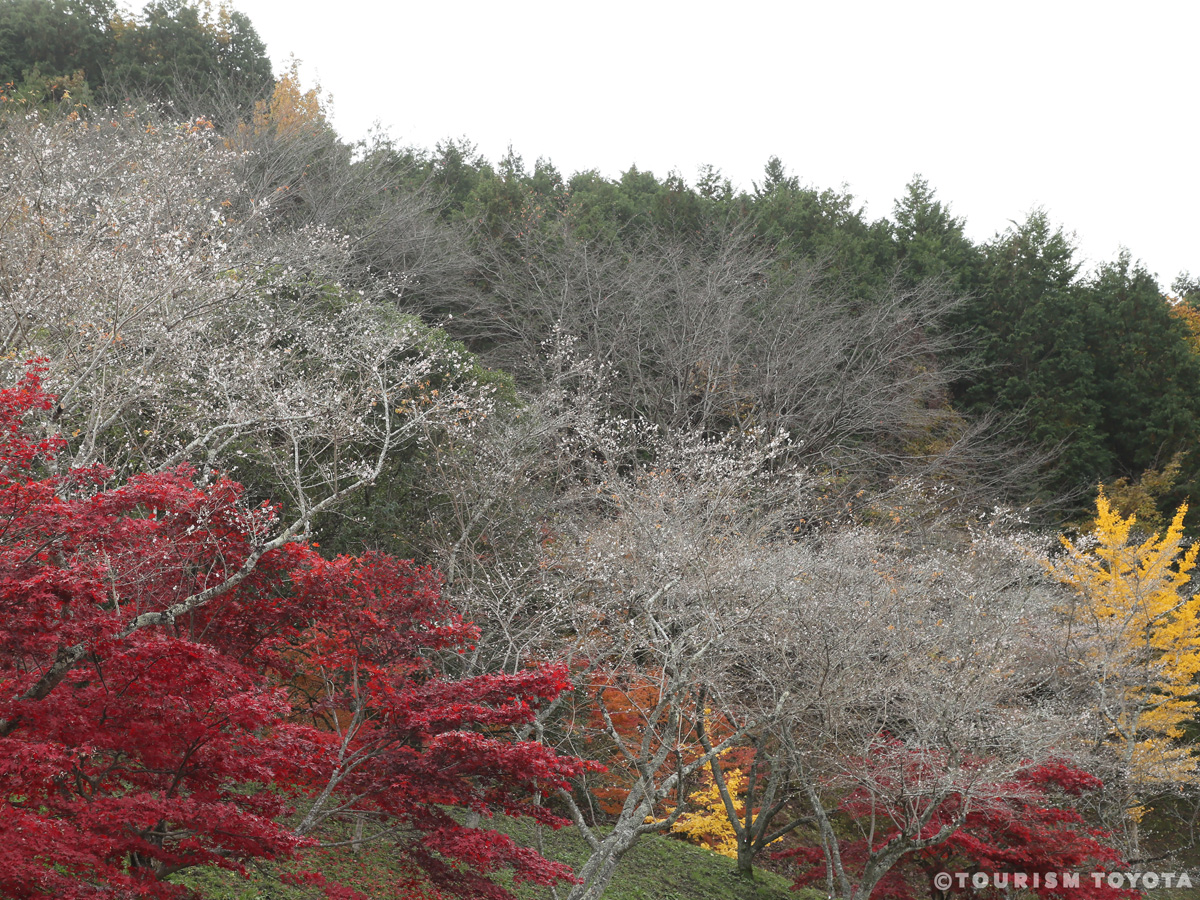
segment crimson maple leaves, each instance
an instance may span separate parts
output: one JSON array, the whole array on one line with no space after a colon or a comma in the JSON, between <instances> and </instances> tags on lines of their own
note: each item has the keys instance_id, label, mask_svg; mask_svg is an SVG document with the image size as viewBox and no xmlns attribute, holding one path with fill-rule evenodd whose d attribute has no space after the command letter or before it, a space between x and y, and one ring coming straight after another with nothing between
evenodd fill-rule
<instances>
[{"instance_id":1,"label":"crimson maple leaves","mask_svg":"<svg viewBox=\"0 0 1200 900\"><path fill-rule=\"evenodd\" d=\"M827 840L838 844L834 857L838 871L848 876L851 898L883 897L906 900L928 897L943 900L958 897L1007 898L1010 887L1029 890L1041 900L1134 900L1138 893L1089 878L1090 873L1118 871L1129 866L1108 842L1112 835L1088 828L1082 816L1068 805L1071 798L1102 787L1099 779L1061 759L1027 766L1005 781L987 783L987 760L971 762L981 779L970 791L953 792L934 804L922 798L921 782L945 766L945 761L905 748L900 741L888 741L861 763L860 784L840 801L841 838L829 831ZM818 884L834 877L825 859L829 846L805 846L778 854L801 864L797 885ZM897 780L905 780L909 796L900 804L894 798ZM905 848L883 867L893 848ZM1064 873L1075 873L1076 881L1064 881ZM952 875L948 886L938 880Z\"/></svg>"},{"instance_id":2,"label":"crimson maple leaves","mask_svg":"<svg viewBox=\"0 0 1200 900\"><path fill-rule=\"evenodd\" d=\"M290 535L273 506L248 502L240 485L213 472L201 477L186 468L135 477L115 488L104 468L55 468L64 440L34 429L53 407L34 369L16 387L0 391L0 851L0 895L7 898L128 896L170 898L187 895L169 876L202 864L241 871L252 860L288 858L336 827L357 842L394 846L409 893L424 885L448 894L498 900L512 896L488 877L499 868L518 880L547 884L572 879L571 871L494 832L462 824L496 811L557 824L544 798L571 805L571 783L587 764L514 736L569 687L565 668L544 666L469 678L453 678L455 654L469 650L479 634L442 596L437 572L380 554L328 559ZM985 759L960 767L963 784L947 779L948 767L936 752L892 741L859 761L855 782L825 785L842 799L827 811L811 785L816 819L839 824L819 831L823 846L795 854L829 881L824 854L835 855L847 895L917 896L937 871L1033 872L1115 866L1120 857L1056 799L1097 785L1092 775L1055 762L990 776ZM632 765L616 774L624 807L635 789L645 794L628 831L656 829L663 800L686 794L683 782L722 747L708 741L740 735L685 684L669 685L652 666L622 682L599 665L578 700L617 748L665 715L679 740L626 755ZM581 870L581 895L598 895L627 844L607 849L594 834L593 860ZM894 829L852 836L857 823L894 822ZM712 735L693 735L687 723L707 717ZM1129 892L1097 887L1095 900L1118 900ZM330 897L355 896L352 890L325 885Z\"/></svg>"},{"instance_id":3,"label":"crimson maple leaves","mask_svg":"<svg viewBox=\"0 0 1200 900\"><path fill-rule=\"evenodd\" d=\"M565 687L564 673L551 667L458 680L439 675L438 658L469 646L475 631L441 598L437 573L383 555L325 560L308 544L286 541L263 552L279 526L272 506L247 504L240 485L217 475L199 481L188 468L138 477L111 489L103 467L53 473L60 437L37 438L26 422L53 407L34 370L16 387L0 392L0 793L0 895L7 897L181 896L188 892L165 878L197 864L239 869L252 859L291 857L323 823L350 816L370 827L366 839L391 840L410 869L441 890L476 897L509 896L486 878L497 867L513 868L517 879L550 883L571 873L494 833L462 826L449 810L498 811L553 819L536 800L578 772L582 763L507 735Z\"/></svg>"}]
</instances>

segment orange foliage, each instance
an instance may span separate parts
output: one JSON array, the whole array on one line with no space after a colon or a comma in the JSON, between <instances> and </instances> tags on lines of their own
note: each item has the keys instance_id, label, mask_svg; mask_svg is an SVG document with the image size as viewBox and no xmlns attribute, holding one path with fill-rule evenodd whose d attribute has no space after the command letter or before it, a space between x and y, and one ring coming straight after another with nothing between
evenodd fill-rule
<instances>
[{"instance_id":1,"label":"orange foliage","mask_svg":"<svg viewBox=\"0 0 1200 900\"><path fill-rule=\"evenodd\" d=\"M644 758L652 755L661 743L653 736L657 732L668 734L673 731L666 719L669 714L661 693L663 673L655 668L637 672L612 672L594 675L585 709L581 710L581 719L587 723L592 754L608 768L604 783L592 791L600 808L607 814L618 815L639 773L608 733L608 723L633 754ZM679 766L685 765L704 755L698 728L702 720L707 736L717 744L735 730L726 717L708 708L700 709L692 696L681 708L680 738L674 748L667 754L657 772L666 778ZM646 752L642 752L643 742L649 732Z\"/></svg>"}]
</instances>

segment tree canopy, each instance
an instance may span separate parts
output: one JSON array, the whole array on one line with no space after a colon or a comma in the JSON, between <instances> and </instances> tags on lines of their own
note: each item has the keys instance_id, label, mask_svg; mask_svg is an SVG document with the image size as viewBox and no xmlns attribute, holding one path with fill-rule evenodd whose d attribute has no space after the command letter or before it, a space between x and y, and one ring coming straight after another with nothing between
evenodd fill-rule
<instances>
[{"instance_id":1,"label":"tree canopy","mask_svg":"<svg viewBox=\"0 0 1200 900\"><path fill-rule=\"evenodd\" d=\"M770 865L841 900L965 896L930 881L942 869L997 877L1189 864L1177 822L1195 821L1196 554L1185 500L1200 476L1200 320L1195 279L1183 272L1168 295L1130 252L1087 270L1067 230L1038 209L982 241L920 175L878 219L847 189L811 185L775 156L746 191L709 166L697 174L562 172L547 158L487 160L466 137L415 148L383 136L350 145L329 124L329 99L292 69L273 75L250 21L229 8L166 0L133 17L101 1L16 0L0 6L0 522L1 894L7 897L189 897L189 871L263 869L279 891L289 879L346 898L357 885L323 884L312 852L387 848L389 889L400 896L508 897L524 881L582 900L601 898L637 843L665 834L721 850L742 878ZM571 827L585 848L573 869L491 828L498 814L527 819L538 848L544 828ZM989 889L1060 897L1060 885L991 882ZM1084 882L1095 900L1133 900L1136 890Z\"/></svg>"}]
</instances>

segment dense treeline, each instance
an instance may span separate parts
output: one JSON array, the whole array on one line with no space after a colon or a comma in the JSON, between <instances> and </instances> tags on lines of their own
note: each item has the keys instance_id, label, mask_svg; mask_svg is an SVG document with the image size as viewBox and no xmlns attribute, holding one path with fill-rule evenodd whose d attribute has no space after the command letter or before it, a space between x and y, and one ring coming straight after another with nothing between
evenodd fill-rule
<instances>
[{"instance_id":1,"label":"dense treeline","mask_svg":"<svg viewBox=\"0 0 1200 900\"><path fill-rule=\"evenodd\" d=\"M711 170L692 187L674 175L664 180L634 169L611 181L589 171L565 180L543 160L530 172L511 154L496 169L452 142L421 158L421 175L447 190L446 218L461 220L524 260L551 241L587 248L592 255L664 257L664 241L713 259L734 236L747 246L741 278L778 284L808 279L815 288L864 312L880 309L889 290L938 287L948 298L925 333L939 335L938 366L953 375L943 402L962 416L1003 420L1007 432L1053 454L1040 479L1021 486L1027 496L1070 496L1078 506L1097 482L1134 479L1184 453L1180 492L1163 497L1164 509L1178 503L1197 478L1199 462L1188 453L1197 436L1200 369L1184 316L1176 312L1151 275L1127 253L1092 272L1081 272L1070 237L1040 209L983 244L974 244L924 179L915 178L889 218L869 221L849 193L805 187L773 157L752 192L737 194ZM480 314L488 341L500 341L505 330L486 317L504 317L508 329L519 328L500 286L488 282ZM462 316L450 328L470 341L476 316ZM494 352L488 342L471 341L480 351ZM1188 281L1185 274L1176 284L1181 295Z\"/></svg>"},{"instance_id":2,"label":"dense treeline","mask_svg":"<svg viewBox=\"0 0 1200 900\"><path fill-rule=\"evenodd\" d=\"M1040 211L980 244L919 176L887 217L871 221L849 192L811 188L773 157L750 191L737 191L712 167L691 182L632 169L615 179L509 155L492 165L463 140L422 150L383 139L349 146L326 123L321 97L287 71L274 78L250 22L230 10L163 1L130 18L103 0L13 0L0 5L0 301L9 378L0 394L0 692L1 890L5 896L187 896L180 872L296 856L320 842L394 848L393 893L508 898L495 870L595 900L642 835L673 832L731 855L743 876L771 864L840 898L949 897L929 881L937 871L1119 871L1181 848L1170 817L1192 817L1200 766L1193 742L1200 617L1181 505L1200 477L1193 447L1200 421L1200 291L1185 273L1169 298L1129 254L1084 273L1068 236ZM575 875L488 829L496 811L576 828L589 850ZM1072 897L1124 900L1137 892L1087 881Z\"/></svg>"},{"instance_id":3,"label":"dense treeline","mask_svg":"<svg viewBox=\"0 0 1200 900\"><path fill-rule=\"evenodd\" d=\"M264 45L246 16L223 5L214 13L211 6L171 0L149 3L137 17L122 11L113 0L6 0L0 15L0 84L5 84L7 99L36 103L73 98L78 103L112 103L131 97L171 104L181 116L194 115L193 103L206 96L203 106L211 106L211 97L245 107L269 90L274 78Z\"/></svg>"},{"instance_id":4,"label":"dense treeline","mask_svg":"<svg viewBox=\"0 0 1200 900\"><path fill-rule=\"evenodd\" d=\"M422 192L447 229L437 237L444 263L432 278L414 274L405 304L447 327L487 359L517 371L547 334L547 322L586 314L587 296L572 304L533 298L538 280L582 264L602 273L590 289L597 309L623 322L622 296L648 307L646 285L687 293L687 277L714 280L713 261L720 258L728 284L714 286L732 306L772 320L803 285L811 307L886 309L906 290L922 294L913 313L948 384L918 401L971 420L993 419L1032 448L1052 455L1038 478L1014 487L1028 499L1069 498L1080 508L1096 483L1138 478L1183 454L1179 489L1161 497L1161 510L1173 508L1200 476L1200 461L1187 452L1197 436L1200 373L1184 316L1175 314L1153 278L1128 253L1093 272L1081 272L1069 236L1040 210L982 244L975 244L926 181L916 177L889 217L870 221L848 191L811 188L773 157L751 190L738 192L712 167L692 183L632 168L614 180L589 170L566 177L542 158L531 169L513 152L493 166L465 140L447 141L431 151L376 143L357 158L331 134L315 135L306 150L323 168L293 189L297 213L355 228L373 243L363 250L365 265L412 272L411 259L388 259L413 243L375 230L389 191ZM274 84L263 44L243 14L173 2L150 4L139 17L123 16L109 0L12 0L0 12L0 76L8 103L49 102L72 88L75 101L102 103L133 96L169 102L183 116L204 112L217 122L249 119ZM598 321L587 338L589 352L620 359L632 406L656 419L677 420L689 404L710 414L715 398L682 397L684 383L700 374L727 392L746 377L746 354L765 343L748 321L739 346L687 348L677 360L663 344L638 348L651 358L637 359L613 336L613 325ZM764 396L775 388L745 385L737 419L788 425L787 399ZM637 383L652 372L675 382L674 394L663 395L661 383ZM667 262L679 282L673 286L646 261ZM312 96L300 114L314 123L321 118ZM1175 283L1180 297L1192 297L1186 272ZM934 312L928 295L935 287L947 296ZM668 323L677 321L668 306L655 302ZM696 329L723 327L714 322L695 322ZM754 361L761 375L772 363Z\"/></svg>"}]
</instances>

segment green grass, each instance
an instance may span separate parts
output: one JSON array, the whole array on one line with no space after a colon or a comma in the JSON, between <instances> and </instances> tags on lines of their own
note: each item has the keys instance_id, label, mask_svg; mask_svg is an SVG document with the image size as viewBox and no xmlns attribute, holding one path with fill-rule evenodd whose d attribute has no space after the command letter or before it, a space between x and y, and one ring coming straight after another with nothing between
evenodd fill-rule
<instances>
[{"instance_id":1,"label":"green grass","mask_svg":"<svg viewBox=\"0 0 1200 900\"><path fill-rule=\"evenodd\" d=\"M605 900L824 900L824 893L812 890L791 891L789 879L758 869L753 883L737 877L733 860L671 838L652 835L643 837L623 859L604 896ZM321 871L327 879L358 889L373 898L404 898L391 882L402 874L383 847L352 853L345 847L313 855L291 869ZM177 879L199 891L206 900L319 900L323 895L314 888L281 884L278 868L267 865L247 879L215 869L197 870ZM572 827L557 831L543 830L543 855L577 868L587 859L586 845ZM530 847L536 841L533 827L526 821L501 818L490 824ZM495 879L525 900L548 900L553 897L549 889L526 885L514 887L504 872ZM1144 893L1146 900L1199 900L1200 888L1177 890L1160 889ZM566 898L567 886L561 886L558 897Z\"/></svg>"},{"instance_id":2,"label":"green grass","mask_svg":"<svg viewBox=\"0 0 1200 900\"><path fill-rule=\"evenodd\" d=\"M616 873L605 894L606 900L814 900L822 895L810 891L792 892L790 880L769 872L756 870L754 882L737 876L734 860L668 837L647 834L619 862ZM557 831L543 830L543 855L578 869L587 858L587 848L576 830L568 827ZM533 845L533 828L526 821L499 825L519 841ZM529 888L521 891L521 897L539 900L551 897L549 890Z\"/></svg>"},{"instance_id":3,"label":"green grass","mask_svg":"<svg viewBox=\"0 0 1200 900\"><path fill-rule=\"evenodd\" d=\"M758 869L752 882L737 876L733 860L669 837L650 835L643 837L622 860L604 896L605 900L817 900L824 895L814 891L792 891L789 879ZM319 871L328 879L362 891L372 897L400 897L390 883L400 875L384 848L365 849L356 854L342 848L309 857L291 869ZM314 900L322 895L311 887L283 885L274 866L266 866L247 879L215 869L198 870L176 878L200 892L207 900ZM557 830L543 829L543 856L578 868L587 857L586 846L574 828ZM534 830L528 822L500 819L491 824L529 846L535 842ZM554 896L547 888L525 885L515 887L503 872L495 878L524 900L548 900ZM568 886L559 886L559 898L565 898Z\"/></svg>"}]
</instances>

